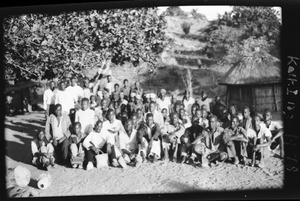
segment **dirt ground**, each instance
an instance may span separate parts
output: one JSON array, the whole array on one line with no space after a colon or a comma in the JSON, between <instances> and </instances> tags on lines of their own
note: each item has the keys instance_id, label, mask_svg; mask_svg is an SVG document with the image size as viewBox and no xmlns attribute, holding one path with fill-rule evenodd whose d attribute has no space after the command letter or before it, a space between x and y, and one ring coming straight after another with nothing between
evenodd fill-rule
<instances>
[{"instance_id":1,"label":"dirt ground","mask_svg":"<svg viewBox=\"0 0 300 201\"><path fill-rule=\"evenodd\" d=\"M47 189L43 190L39 190L39 196L63 196L86 195L117 194L131 194L170 193L198 191L218 191L256 189L279 189L283 188L284 174L283 161L274 155L267 160L265 169L240 165L234 165L226 163L207 169L196 167L190 165L168 162L146 163L137 168L131 167L126 170L119 168L94 169L89 171L78 169L74 169L62 166L58 166L53 169L48 169L53 181L51 186ZM36 188L36 183L39 175L45 171L38 169L30 164L30 142L38 130L44 128L44 116L42 112L34 112L28 115L23 115L7 118L5 122L6 158L6 168L13 168L20 164L29 169L32 175L32 180L29 185Z\"/></svg>"}]
</instances>

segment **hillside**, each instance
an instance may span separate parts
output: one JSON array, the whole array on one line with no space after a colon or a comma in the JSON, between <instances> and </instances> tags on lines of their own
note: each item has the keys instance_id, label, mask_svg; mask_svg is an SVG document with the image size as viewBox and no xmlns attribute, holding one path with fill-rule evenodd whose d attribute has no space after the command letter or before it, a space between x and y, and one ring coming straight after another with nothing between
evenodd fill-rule
<instances>
[{"instance_id":1,"label":"hillside","mask_svg":"<svg viewBox=\"0 0 300 201\"><path fill-rule=\"evenodd\" d=\"M143 87L150 92L156 92L163 87L169 91L173 91L179 89L182 95L185 89L181 76L185 76L187 67L190 67L192 71L194 91L195 96L198 96L202 90L207 91L208 95L212 97L217 95L225 96L225 89L223 86L219 86L217 82L218 78L222 77L228 70L228 66L220 66L216 65L217 58L210 59L202 52L206 44L200 37L200 30L204 29L209 23L209 21L200 19L195 19L191 17L187 17L173 16L175 17L166 16L165 18L167 23L166 36L172 39L173 42L169 45L161 55L162 62L157 71L154 75L152 81L152 86L149 80L149 77L145 63L138 66L139 67L134 67L128 63L125 64L121 67L113 68L112 73L117 79L122 81L126 78L132 82L140 80ZM191 26L189 34L185 35L181 27L182 22L187 22L191 24ZM203 65L200 68L199 64L199 59Z\"/></svg>"}]
</instances>

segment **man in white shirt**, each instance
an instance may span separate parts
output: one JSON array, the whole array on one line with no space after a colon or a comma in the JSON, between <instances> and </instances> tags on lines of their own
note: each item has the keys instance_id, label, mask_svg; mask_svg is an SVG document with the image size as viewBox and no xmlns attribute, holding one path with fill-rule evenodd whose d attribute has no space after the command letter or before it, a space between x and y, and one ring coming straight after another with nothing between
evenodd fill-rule
<instances>
[{"instance_id":1,"label":"man in white shirt","mask_svg":"<svg viewBox=\"0 0 300 201\"><path fill-rule=\"evenodd\" d=\"M95 111L90 109L89 106L89 99L85 98L84 97L81 101L81 105L82 109L78 110L75 115L75 122L80 122L81 126L81 132L88 135L92 130L94 125L95 117Z\"/></svg>"},{"instance_id":2,"label":"man in white shirt","mask_svg":"<svg viewBox=\"0 0 300 201\"><path fill-rule=\"evenodd\" d=\"M114 90L114 82L113 84L111 75L108 75L107 78L107 85L106 83L105 88L107 88L109 91L108 92L110 96Z\"/></svg>"},{"instance_id":3,"label":"man in white shirt","mask_svg":"<svg viewBox=\"0 0 300 201\"><path fill-rule=\"evenodd\" d=\"M46 117L50 115L50 114L54 112L53 111L55 103L55 95L54 91L55 87L55 82L53 81L51 81L49 85L49 89L45 90L43 97L44 107Z\"/></svg>"},{"instance_id":4,"label":"man in white shirt","mask_svg":"<svg viewBox=\"0 0 300 201\"><path fill-rule=\"evenodd\" d=\"M149 108L149 112L148 112L144 115L144 119L146 122L146 117L148 113L152 113L154 118L154 122L158 124L161 127L163 127L164 123L164 119L162 113L156 109L156 104L153 100L152 102L150 102Z\"/></svg>"},{"instance_id":5,"label":"man in white shirt","mask_svg":"<svg viewBox=\"0 0 300 201\"><path fill-rule=\"evenodd\" d=\"M109 156L114 158L114 153L112 149L112 147L114 143L114 135L113 135L106 131L101 128L103 128L102 126L103 124L101 120L98 120L95 124L95 130L93 131L84 139L83 144L86 150L86 154L85 155L88 163L86 169L88 170L93 169L96 165L96 161L95 156L102 152L107 152Z\"/></svg>"},{"instance_id":6,"label":"man in white shirt","mask_svg":"<svg viewBox=\"0 0 300 201\"><path fill-rule=\"evenodd\" d=\"M83 89L79 86L78 86L76 82L77 82L76 78L74 76L71 80L71 86L68 86L66 89L67 92L68 90L73 97L74 97L75 103L78 103L83 96Z\"/></svg>"},{"instance_id":7,"label":"man in white shirt","mask_svg":"<svg viewBox=\"0 0 300 201\"><path fill-rule=\"evenodd\" d=\"M162 112L160 111L165 108L167 109L167 113L168 115L170 113L170 109L171 101L169 97L166 97L166 91L165 89L161 89L161 98L157 99L157 101L156 101L158 105L158 111Z\"/></svg>"},{"instance_id":8,"label":"man in white shirt","mask_svg":"<svg viewBox=\"0 0 300 201\"><path fill-rule=\"evenodd\" d=\"M75 105L74 104L75 101L74 98L69 91L67 91L65 87L66 87L65 81L62 81L60 85L61 86L61 90L57 92L57 93L55 97L55 104L61 104L62 108L62 112L68 115L70 113L70 109L73 109Z\"/></svg>"},{"instance_id":9,"label":"man in white shirt","mask_svg":"<svg viewBox=\"0 0 300 201\"><path fill-rule=\"evenodd\" d=\"M198 103L199 103L200 107L202 107L202 105L205 105L206 110L210 113L211 109L211 105L213 100L212 99L207 97L207 95L203 90L201 93L201 97Z\"/></svg>"}]
</instances>

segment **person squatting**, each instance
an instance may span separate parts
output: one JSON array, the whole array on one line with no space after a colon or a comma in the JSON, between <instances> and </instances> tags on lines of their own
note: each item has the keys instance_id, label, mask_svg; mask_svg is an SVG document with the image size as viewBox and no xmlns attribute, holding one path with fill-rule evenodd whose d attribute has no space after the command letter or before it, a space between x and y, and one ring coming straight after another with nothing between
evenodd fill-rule
<instances>
[{"instance_id":1,"label":"person squatting","mask_svg":"<svg viewBox=\"0 0 300 201\"><path fill-rule=\"evenodd\" d=\"M188 164L197 167L210 167L221 162L257 166L263 168L266 160L275 148L280 147L280 157L284 157L283 140L283 129L280 124L272 120L272 114L271 110L266 110L263 115L252 112L250 107L244 107L240 113L237 108L234 104L227 109L218 96L213 100L202 90L200 98L194 99L187 91L181 101L174 92L169 98L165 89L161 89L157 94L153 93L146 94L137 81L130 87L128 79L124 80L122 86L113 82L110 75L104 78L102 74L97 74L97 78L92 82L86 78L83 82L83 87L79 86L76 78L72 78L69 82L62 80L57 87L55 82L51 81L44 95L44 104L46 120L45 130L38 132L36 138L31 142L32 154L32 163L38 167L45 168L59 164L75 168L84 168L88 170L95 168L99 162L96 157L105 153L108 157L107 164L114 167L126 168L130 166L138 166L146 162L169 161ZM101 79L108 79L105 85L100 84Z\"/></svg>"}]
</instances>

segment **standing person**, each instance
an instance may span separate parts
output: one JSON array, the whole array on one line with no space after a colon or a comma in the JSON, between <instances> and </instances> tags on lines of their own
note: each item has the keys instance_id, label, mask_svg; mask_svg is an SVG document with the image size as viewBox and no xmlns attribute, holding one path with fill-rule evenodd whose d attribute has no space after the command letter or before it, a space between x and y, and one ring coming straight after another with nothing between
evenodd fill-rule
<instances>
[{"instance_id":1,"label":"standing person","mask_svg":"<svg viewBox=\"0 0 300 201\"><path fill-rule=\"evenodd\" d=\"M96 106L97 108L98 103L97 103L95 95L91 95L90 98L90 108L93 110L95 110Z\"/></svg>"},{"instance_id":2,"label":"standing person","mask_svg":"<svg viewBox=\"0 0 300 201\"><path fill-rule=\"evenodd\" d=\"M128 79L124 79L123 84L123 88L122 86L121 93L122 91L124 95L124 99L128 101L129 100L130 92L130 88L128 84Z\"/></svg>"},{"instance_id":3,"label":"standing person","mask_svg":"<svg viewBox=\"0 0 300 201\"><path fill-rule=\"evenodd\" d=\"M181 151L182 163L187 163L188 161L188 159L191 155L192 148L192 144L195 140L196 138L202 134L203 128L203 127L199 125L199 120L197 116L193 116L192 119L192 125L188 128L185 131L181 138L180 138L182 146L181 147Z\"/></svg>"},{"instance_id":4,"label":"standing person","mask_svg":"<svg viewBox=\"0 0 300 201\"><path fill-rule=\"evenodd\" d=\"M134 102L136 94L134 93L130 93L130 97L127 105L127 110L129 118L133 117L132 116L135 112L135 104Z\"/></svg>"},{"instance_id":5,"label":"standing person","mask_svg":"<svg viewBox=\"0 0 300 201\"><path fill-rule=\"evenodd\" d=\"M164 125L161 131L162 135L162 145L164 153L164 157L163 160L169 160L169 151L171 151L172 158L170 159L174 162L178 161L177 160L178 144L182 143L180 141L181 136L184 134L185 130L184 126L179 123L179 117L177 113L171 113L170 116L170 124Z\"/></svg>"},{"instance_id":6,"label":"standing person","mask_svg":"<svg viewBox=\"0 0 300 201\"><path fill-rule=\"evenodd\" d=\"M239 164L240 161L239 156L243 159L242 163L246 164L246 159L247 155L246 148L247 147L242 144L248 142L246 131L245 129L239 126L239 120L236 116L232 118L231 122L231 126L225 129L224 133L224 140L228 155L233 161L234 164Z\"/></svg>"},{"instance_id":7,"label":"standing person","mask_svg":"<svg viewBox=\"0 0 300 201\"><path fill-rule=\"evenodd\" d=\"M69 116L62 112L62 107L60 104L56 104L54 109L54 113L50 115L46 122L45 130L45 134L48 139L52 139L53 141L54 148L56 153L57 159L63 164L65 164L69 161L67 161L69 150L70 141L69 138L71 134L70 131L71 122Z\"/></svg>"},{"instance_id":8,"label":"standing person","mask_svg":"<svg viewBox=\"0 0 300 201\"><path fill-rule=\"evenodd\" d=\"M83 98L81 101L81 109L76 112L75 117L75 122L80 122L81 126L81 132L87 135L88 134L92 131L94 125L95 117L95 112L89 108L89 101L87 98Z\"/></svg>"},{"instance_id":9,"label":"standing person","mask_svg":"<svg viewBox=\"0 0 300 201\"><path fill-rule=\"evenodd\" d=\"M158 109L160 111L164 108L168 109L167 110L167 114L171 113L170 112L171 101L169 97L166 97L166 91L165 89L161 89L160 96L160 97L161 98L157 99Z\"/></svg>"},{"instance_id":10,"label":"standing person","mask_svg":"<svg viewBox=\"0 0 300 201\"><path fill-rule=\"evenodd\" d=\"M270 147L272 151L279 145L280 151L280 157L283 158L284 156L284 140L283 133L284 133L282 125L281 125L277 122L272 120L272 112L269 110L265 110L264 115L264 123L265 123L267 128L271 131L272 136L271 145Z\"/></svg>"},{"instance_id":11,"label":"standing person","mask_svg":"<svg viewBox=\"0 0 300 201\"><path fill-rule=\"evenodd\" d=\"M114 90L114 82L113 84L111 75L108 75L107 78L107 82L105 86L105 87L108 91L109 96L111 96L111 95Z\"/></svg>"},{"instance_id":12,"label":"standing person","mask_svg":"<svg viewBox=\"0 0 300 201\"><path fill-rule=\"evenodd\" d=\"M262 121L261 117L259 115L255 115L253 119L253 130L256 132L247 132L247 136L250 142L248 146L250 154L248 155L252 155L252 164L250 165L254 166L256 162L257 157L259 162L257 166L263 168L265 165L265 160L268 156L268 153L270 148L272 135L271 132Z\"/></svg>"},{"instance_id":13,"label":"standing person","mask_svg":"<svg viewBox=\"0 0 300 201\"><path fill-rule=\"evenodd\" d=\"M146 113L149 112L150 102L151 102L150 98L150 94L146 94L145 96L144 105L145 111Z\"/></svg>"},{"instance_id":14,"label":"standing person","mask_svg":"<svg viewBox=\"0 0 300 201\"><path fill-rule=\"evenodd\" d=\"M114 109L116 109L118 105L119 104L117 104L120 98L120 92L119 85L117 82L114 86L114 91L112 92L111 99L112 103L114 107Z\"/></svg>"},{"instance_id":15,"label":"standing person","mask_svg":"<svg viewBox=\"0 0 300 201\"><path fill-rule=\"evenodd\" d=\"M57 93L55 97L55 104L60 104L62 108L62 111L63 113L68 115L70 112L70 110L74 108L75 104L74 105L75 100L73 95L68 91L66 90L66 86L65 81L62 81L60 84L61 90L57 92Z\"/></svg>"},{"instance_id":16,"label":"standing person","mask_svg":"<svg viewBox=\"0 0 300 201\"><path fill-rule=\"evenodd\" d=\"M130 93L134 93L141 96L143 95L143 90L140 85L140 82L138 81L136 81L132 87L130 91Z\"/></svg>"},{"instance_id":17,"label":"standing person","mask_svg":"<svg viewBox=\"0 0 300 201\"><path fill-rule=\"evenodd\" d=\"M114 136L102 128L103 124L101 120L98 120L95 124L94 130L84 139L83 144L84 148L86 149L85 154L87 162L86 170L89 170L94 168L97 164L95 156L101 153L101 151L104 153L108 153L109 158L112 159L111 165L115 167L119 165L115 158L115 154L113 150L114 140Z\"/></svg>"},{"instance_id":18,"label":"standing person","mask_svg":"<svg viewBox=\"0 0 300 201\"><path fill-rule=\"evenodd\" d=\"M72 77L71 80L71 85L66 88L66 91L69 91L70 93L73 97L75 101L75 104L79 103L81 99L83 96L83 91L82 87L78 86L77 83L77 79L74 77Z\"/></svg>"},{"instance_id":19,"label":"standing person","mask_svg":"<svg viewBox=\"0 0 300 201\"><path fill-rule=\"evenodd\" d=\"M86 98L90 99L91 95L93 94L90 87L90 82L88 78L85 78L83 81L83 94L82 98Z\"/></svg>"},{"instance_id":20,"label":"standing person","mask_svg":"<svg viewBox=\"0 0 300 201\"><path fill-rule=\"evenodd\" d=\"M206 105L206 108L209 113L211 110L212 100L210 97L209 99L207 95L203 90L201 93L201 97L199 101L200 107L202 107L202 105Z\"/></svg>"},{"instance_id":21,"label":"standing person","mask_svg":"<svg viewBox=\"0 0 300 201\"><path fill-rule=\"evenodd\" d=\"M185 95L182 101L183 102L185 111L187 111L189 117L191 114L191 110L192 106L195 102L195 99L192 97L191 96L189 92L187 91L185 91Z\"/></svg>"},{"instance_id":22,"label":"standing person","mask_svg":"<svg viewBox=\"0 0 300 201\"><path fill-rule=\"evenodd\" d=\"M154 118L154 122L158 124L161 128L163 126L164 122L164 120L161 112L157 111L156 104L156 103L152 101L150 104L150 109L149 107L150 111L147 113L146 113L144 118L145 120L148 113L152 113Z\"/></svg>"},{"instance_id":23,"label":"standing person","mask_svg":"<svg viewBox=\"0 0 300 201\"><path fill-rule=\"evenodd\" d=\"M70 144L70 149L71 157L70 162L73 168L77 168L82 169L83 167L84 156L84 152L82 143L86 136L85 134L81 132L81 126L80 122L75 122L73 126L74 130L74 134L71 135L70 140L71 146Z\"/></svg>"},{"instance_id":24,"label":"standing person","mask_svg":"<svg viewBox=\"0 0 300 201\"><path fill-rule=\"evenodd\" d=\"M55 82L53 81L51 81L49 85L49 88L46 90L45 91L43 95L43 99L44 105L45 114L46 118L51 114L53 113L53 111L55 103L55 92L54 94L55 86Z\"/></svg>"}]
</instances>

